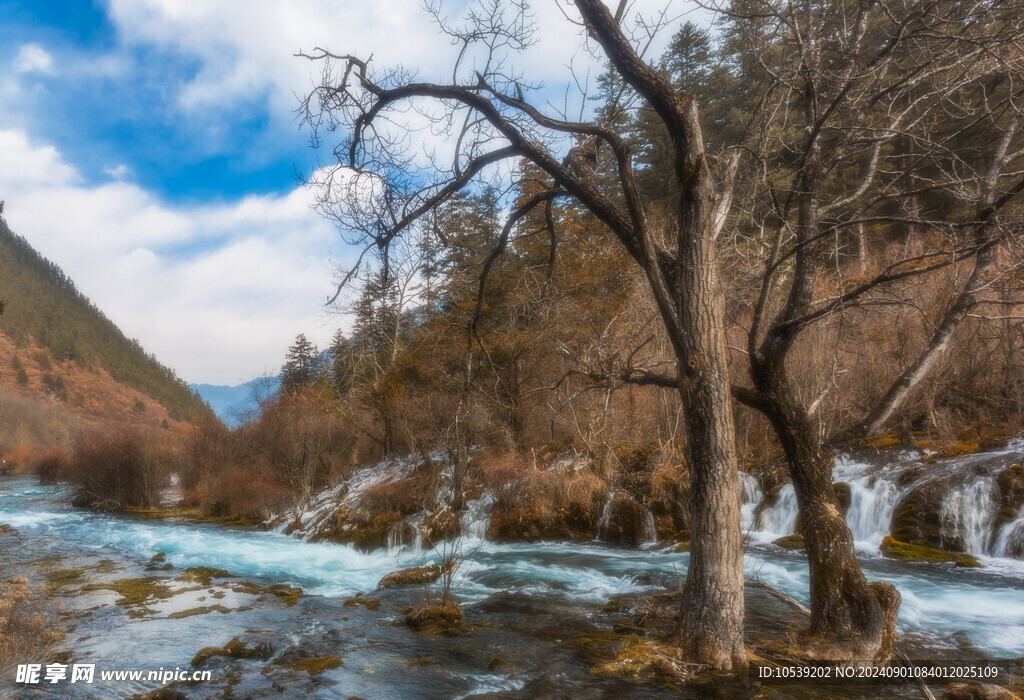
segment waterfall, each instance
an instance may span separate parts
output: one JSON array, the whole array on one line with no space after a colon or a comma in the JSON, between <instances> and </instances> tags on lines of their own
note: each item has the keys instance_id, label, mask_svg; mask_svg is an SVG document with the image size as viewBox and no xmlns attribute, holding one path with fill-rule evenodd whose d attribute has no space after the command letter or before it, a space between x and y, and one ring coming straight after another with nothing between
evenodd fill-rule
<instances>
[{"instance_id":1,"label":"waterfall","mask_svg":"<svg viewBox=\"0 0 1024 700\"><path fill-rule=\"evenodd\" d=\"M609 494L602 508L601 514L598 522L597 533L597 540L603 540L606 538L611 519L612 507L616 492L612 491Z\"/></svg>"},{"instance_id":2,"label":"waterfall","mask_svg":"<svg viewBox=\"0 0 1024 700\"><path fill-rule=\"evenodd\" d=\"M463 535L474 539L484 540L490 525L490 509L494 502L493 494L486 493L480 497L468 502L460 518L460 527Z\"/></svg>"},{"instance_id":3,"label":"waterfall","mask_svg":"<svg viewBox=\"0 0 1024 700\"><path fill-rule=\"evenodd\" d=\"M992 549L992 556L996 557L1024 559L1024 506L1022 506L1017 519L1004 525L999 531Z\"/></svg>"},{"instance_id":4,"label":"waterfall","mask_svg":"<svg viewBox=\"0 0 1024 700\"><path fill-rule=\"evenodd\" d=\"M647 544L656 543L658 539L656 522L653 514L650 510L645 508L644 513L642 536L642 543Z\"/></svg>"},{"instance_id":5,"label":"waterfall","mask_svg":"<svg viewBox=\"0 0 1024 700\"><path fill-rule=\"evenodd\" d=\"M757 518L756 526L758 530L776 534L780 536L794 534L798 513L795 491L792 484L785 484L778 491L774 504L760 512Z\"/></svg>"},{"instance_id":6,"label":"waterfall","mask_svg":"<svg viewBox=\"0 0 1024 700\"><path fill-rule=\"evenodd\" d=\"M948 492L944 497L940 513L941 521L941 531L943 539L958 540L963 546L964 551L976 554L987 554L990 535L997 510L994 498L994 479L990 477L979 477Z\"/></svg>"},{"instance_id":7,"label":"waterfall","mask_svg":"<svg viewBox=\"0 0 1024 700\"><path fill-rule=\"evenodd\" d=\"M752 475L740 470L739 475L741 494L741 517L742 527L744 531L749 530L753 524L756 510L758 504L761 500L763 495L758 479Z\"/></svg>"},{"instance_id":8,"label":"waterfall","mask_svg":"<svg viewBox=\"0 0 1024 700\"><path fill-rule=\"evenodd\" d=\"M422 513L410 518L393 523L388 529L387 548L388 555L394 557L407 551L415 558L419 558L422 554L422 546L420 530L423 518Z\"/></svg>"},{"instance_id":9,"label":"waterfall","mask_svg":"<svg viewBox=\"0 0 1024 700\"><path fill-rule=\"evenodd\" d=\"M901 489L895 484L882 477L872 479L866 476L859 479L847 481L850 487L850 504L846 514L846 520L855 541L878 545L889 532L893 514L901 494Z\"/></svg>"}]
</instances>

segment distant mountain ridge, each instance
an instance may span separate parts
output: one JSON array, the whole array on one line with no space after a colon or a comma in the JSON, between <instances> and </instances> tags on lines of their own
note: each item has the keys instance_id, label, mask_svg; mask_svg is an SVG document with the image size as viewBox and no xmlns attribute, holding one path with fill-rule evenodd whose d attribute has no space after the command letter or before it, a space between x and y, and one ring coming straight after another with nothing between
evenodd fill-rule
<instances>
[{"instance_id":1,"label":"distant mountain ridge","mask_svg":"<svg viewBox=\"0 0 1024 700\"><path fill-rule=\"evenodd\" d=\"M226 425L236 426L244 422L246 416L257 410L259 406L257 396L269 396L277 392L280 382L279 377L265 377L252 380L235 386L190 383L190 388L200 395Z\"/></svg>"},{"instance_id":2,"label":"distant mountain ridge","mask_svg":"<svg viewBox=\"0 0 1024 700\"><path fill-rule=\"evenodd\" d=\"M40 380L48 383L43 389L53 397L67 399L61 392L62 376L69 373L69 366L88 372L101 370L113 380L138 392L164 407L173 420L188 420L209 409L200 397L170 369L144 350L137 340L129 338L76 288L73 282L58 266L35 251L26 239L12 232L4 219L0 217L0 300L4 306L0 318L0 331L11 343L9 361L13 362L16 355L25 355L45 350L50 359L40 358L42 365L54 364L55 370L40 366ZM19 367L0 367L4 374L18 375Z\"/></svg>"}]
</instances>

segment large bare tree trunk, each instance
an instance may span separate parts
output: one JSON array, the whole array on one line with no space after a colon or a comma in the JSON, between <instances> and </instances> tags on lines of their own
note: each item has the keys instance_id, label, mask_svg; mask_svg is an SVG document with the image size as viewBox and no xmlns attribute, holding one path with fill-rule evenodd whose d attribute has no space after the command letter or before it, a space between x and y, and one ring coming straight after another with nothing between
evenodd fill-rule
<instances>
[{"instance_id":1,"label":"large bare tree trunk","mask_svg":"<svg viewBox=\"0 0 1024 700\"><path fill-rule=\"evenodd\" d=\"M691 549L690 564L681 602L680 640L689 659L725 670L743 661L743 586L740 494L725 335L724 295L719 275L716 241L719 209L728 209L728 191L716 192L706 157L696 102L692 95L676 91L670 83L638 56L618 27L618 23L602 0L575 0L587 26L625 81L646 99L664 123L673 142L675 175L680 187L676 254L670 265L651 232L629 169L624 176L626 196L637 223L639 262L646 275L676 355L688 434Z\"/></svg>"},{"instance_id":2,"label":"large bare tree trunk","mask_svg":"<svg viewBox=\"0 0 1024 700\"><path fill-rule=\"evenodd\" d=\"M692 359L680 372L688 439L690 482L689 520L691 536L691 555L680 615L681 642L689 657L723 669L743 661L743 573L740 501L733 418L724 334L724 300L719 277L714 242L706 237L685 239L681 282L681 316L684 332L691 336Z\"/></svg>"}]
</instances>

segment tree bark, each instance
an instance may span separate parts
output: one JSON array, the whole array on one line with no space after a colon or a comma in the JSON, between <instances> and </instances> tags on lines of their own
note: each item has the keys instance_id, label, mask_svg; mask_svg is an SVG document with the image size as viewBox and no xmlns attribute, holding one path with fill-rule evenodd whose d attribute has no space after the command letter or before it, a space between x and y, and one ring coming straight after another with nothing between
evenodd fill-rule
<instances>
[{"instance_id":1,"label":"tree bark","mask_svg":"<svg viewBox=\"0 0 1024 700\"><path fill-rule=\"evenodd\" d=\"M633 216L638 251L637 260L645 272L676 355L680 388L686 417L690 497L689 509L691 540L690 563L682 597L679 628L680 642L688 659L724 670L745 662L743 646L743 580L740 493L725 334L725 310L715 238L719 204L726 204L726 195L717 196L705 154L695 98L676 89L636 54L602 0L575 0L587 27L624 80L649 102L666 127L673 142L675 175L679 186L676 256L664 256L649 228L630 168L623 169L625 197Z\"/></svg>"},{"instance_id":2,"label":"tree bark","mask_svg":"<svg viewBox=\"0 0 1024 700\"><path fill-rule=\"evenodd\" d=\"M761 367L756 378L762 393L767 399L765 412L782 444L787 459L801 518L801 530L809 562L811 619L809 628L804 638L805 652L811 657L827 660L886 658L891 652L897 614L901 599L895 588L888 583L867 581L857 562L852 534L846 523L832 484L833 458L823 446L808 414L793 397L782 367Z\"/></svg>"},{"instance_id":3,"label":"tree bark","mask_svg":"<svg viewBox=\"0 0 1024 700\"><path fill-rule=\"evenodd\" d=\"M705 237L686 239L680 299L682 326L692 343L690 361L680 372L688 438L690 477L689 521L691 536L691 553L680 613L680 641L689 658L723 669L744 661L743 636L743 561L739 482L726 348L724 340L724 299L719 279L714 242Z\"/></svg>"}]
</instances>

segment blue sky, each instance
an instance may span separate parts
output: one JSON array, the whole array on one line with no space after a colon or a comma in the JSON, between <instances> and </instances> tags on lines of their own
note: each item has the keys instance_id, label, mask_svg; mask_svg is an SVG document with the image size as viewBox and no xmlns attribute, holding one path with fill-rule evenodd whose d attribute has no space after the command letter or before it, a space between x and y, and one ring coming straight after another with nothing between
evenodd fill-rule
<instances>
[{"instance_id":1,"label":"blue sky","mask_svg":"<svg viewBox=\"0 0 1024 700\"><path fill-rule=\"evenodd\" d=\"M331 225L310 209L311 194L294 179L296 170L308 176L318 164L294 115L300 97L311 89L318 67L292 54L316 46L373 57L377 66L412 65L423 78L445 79L455 50L436 30L416 0L121 0L3 0L0 4L0 198L6 201L5 217L12 229L60 266L111 319L187 381L233 385L278 368L285 351L299 331L323 345L344 320L325 311L335 269L353 258ZM569 78L567 64L584 69L589 58L575 29L550 0L540 0L535 8L542 39L518 64L558 96ZM444 3L450 14L458 15L465 0ZM639 0L638 8L659 6L659 0Z\"/></svg>"},{"instance_id":2,"label":"blue sky","mask_svg":"<svg viewBox=\"0 0 1024 700\"><path fill-rule=\"evenodd\" d=\"M183 119L174 89L194 81L204 65L202 59L171 44L126 43L104 5L85 0L48 2L18 0L0 5L0 32L5 36L3 61L14 62L25 46L39 47L53 60L51 71L35 70L34 86L12 110L21 115L20 123L36 138L49 138L88 180L100 180L122 165L139 185L173 203L194 203L216 198L233 198L254 192L283 194L295 187L294 169L307 172L315 162L294 118L273 114L268 95L269 85L231 103L194 111Z\"/></svg>"}]
</instances>

